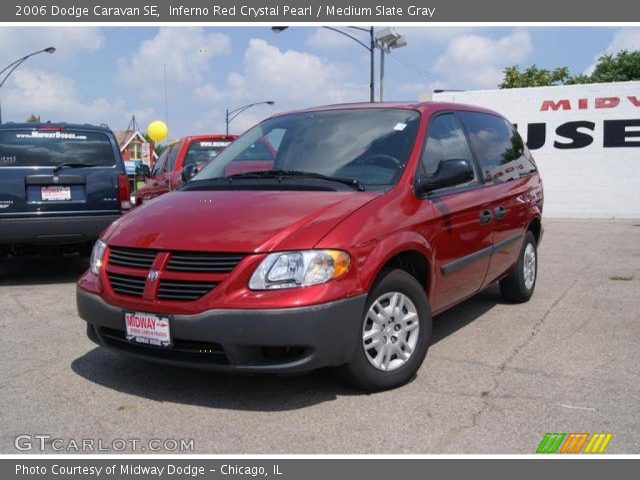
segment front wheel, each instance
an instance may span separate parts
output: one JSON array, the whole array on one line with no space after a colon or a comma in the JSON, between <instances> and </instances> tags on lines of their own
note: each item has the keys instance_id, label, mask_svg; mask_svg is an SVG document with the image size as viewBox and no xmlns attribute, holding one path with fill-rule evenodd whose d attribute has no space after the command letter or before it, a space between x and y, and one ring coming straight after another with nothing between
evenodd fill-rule
<instances>
[{"instance_id":1,"label":"front wheel","mask_svg":"<svg viewBox=\"0 0 640 480\"><path fill-rule=\"evenodd\" d=\"M424 289L414 277L402 270L393 270L380 279L370 293L368 298L357 344L352 357L348 363L342 367L344 375L350 383L359 388L370 391L379 391L394 388L406 383L414 376L424 360L430 341L432 324L430 310Z\"/></svg>"},{"instance_id":2,"label":"front wheel","mask_svg":"<svg viewBox=\"0 0 640 480\"><path fill-rule=\"evenodd\" d=\"M509 302L518 303L522 303L528 301L531 297L535 288L537 277L537 243L532 232L526 231L525 238L516 265L512 272L506 277L499 282L500 289L502 297Z\"/></svg>"}]
</instances>

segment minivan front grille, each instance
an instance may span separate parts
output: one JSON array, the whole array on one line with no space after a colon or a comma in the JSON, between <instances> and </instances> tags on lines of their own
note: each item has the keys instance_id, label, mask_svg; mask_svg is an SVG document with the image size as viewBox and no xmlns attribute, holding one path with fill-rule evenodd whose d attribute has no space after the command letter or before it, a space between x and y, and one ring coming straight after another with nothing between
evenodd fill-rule
<instances>
[{"instance_id":1,"label":"minivan front grille","mask_svg":"<svg viewBox=\"0 0 640 480\"><path fill-rule=\"evenodd\" d=\"M242 260L243 256L238 254L212 253L198 252L172 252L166 268L168 271L179 272L204 272L227 273L231 272L236 265Z\"/></svg>"},{"instance_id":2,"label":"minivan front grille","mask_svg":"<svg viewBox=\"0 0 640 480\"><path fill-rule=\"evenodd\" d=\"M244 254L177 251L164 251L149 249L112 246L109 250L106 272L109 284L114 293L134 297L143 298L146 284L158 280L157 288L151 288L149 294L155 299L165 301L195 301L212 291L225 276L232 271L243 258ZM157 272L151 271L158 268Z\"/></svg>"},{"instance_id":3,"label":"minivan front grille","mask_svg":"<svg viewBox=\"0 0 640 480\"><path fill-rule=\"evenodd\" d=\"M112 289L118 294L138 297L142 297L145 288L146 278L128 275L117 274L112 272L107 272L107 276Z\"/></svg>"},{"instance_id":4,"label":"minivan front grille","mask_svg":"<svg viewBox=\"0 0 640 480\"><path fill-rule=\"evenodd\" d=\"M198 299L210 291L216 286L215 282L192 281L172 280L161 280L158 289L157 298L163 300L186 301Z\"/></svg>"},{"instance_id":5,"label":"minivan front grille","mask_svg":"<svg viewBox=\"0 0 640 480\"><path fill-rule=\"evenodd\" d=\"M109 264L128 267L149 269L155 260L157 252L153 250L135 249L116 247L110 247Z\"/></svg>"}]
</instances>

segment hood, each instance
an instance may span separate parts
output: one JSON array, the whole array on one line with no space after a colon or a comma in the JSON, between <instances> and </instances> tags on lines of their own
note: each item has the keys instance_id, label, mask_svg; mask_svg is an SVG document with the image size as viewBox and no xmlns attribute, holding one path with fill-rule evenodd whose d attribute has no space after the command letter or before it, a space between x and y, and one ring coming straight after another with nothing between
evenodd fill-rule
<instances>
[{"instance_id":1,"label":"hood","mask_svg":"<svg viewBox=\"0 0 640 480\"><path fill-rule=\"evenodd\" d=\"M381 194L372 192L259 191L177 191L163 195L142 205L124 216L109 227L101 237L109 245L170 250L205 251L248 253L311 248L336 225L356 210Z\"/></svg>"}]
</instances>

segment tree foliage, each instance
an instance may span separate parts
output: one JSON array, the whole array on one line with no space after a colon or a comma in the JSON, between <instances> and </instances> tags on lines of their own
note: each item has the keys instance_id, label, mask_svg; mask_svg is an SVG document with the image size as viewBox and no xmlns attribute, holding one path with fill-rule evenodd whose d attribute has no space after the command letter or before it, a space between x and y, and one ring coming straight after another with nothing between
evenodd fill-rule
<instances>
[{"instance_id":1,"label":"tree foliage","mask_svg":"<svg viewBox=\"0 0 640 480\"><path fill-rule=\"evenodd\" d=\"M600 57L593 71L589 74L585 73L571 76L568 67L561 67L551 70L538 68L535 64L524 70L520 70L518 64L504 69L504 76L499 88L503 89L514 88L595 83L602 83L640 80L640 51L631 52L624 50L614 55L604 55Z\"/></svg>"},{"instance_id":2,"label":"tree foliage","mask_svg":"<svg viewBox=\"0 0 640 480\"><path fill-rule=\"evenodd\" d=\"M28 123L39 123L40 121L40 116L33 113L26 119L27 124Z\"/></svg>"}]
</instances>

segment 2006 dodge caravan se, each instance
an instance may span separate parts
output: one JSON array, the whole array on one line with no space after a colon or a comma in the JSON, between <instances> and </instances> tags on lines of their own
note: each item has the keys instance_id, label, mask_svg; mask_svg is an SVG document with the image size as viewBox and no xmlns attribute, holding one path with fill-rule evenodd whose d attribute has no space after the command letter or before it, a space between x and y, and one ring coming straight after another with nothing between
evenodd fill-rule
<instances>
[{"instance_id":1,"label":"2006 dodge caravan se","mask_svg":"<svg viewBox=\"0 0 640 480\"><path fill-rule=\"evenodd\" d=\"M506 301L526 302L535 290L538 244L541 238L542 186L533 158L514 127L498 113L470 106L428 102L336 105L274 116L245 133L180 190L154 200L110 225L95 245L90 268L78 282L77 299L79 315L88 322L88 336L100 345L153 361L224 371L290 373L337 365L353 384L368 390L390 389L410 380L421 365L430 342L432 317L497 282ZM238 170L237 165L256 141L269 146L271 153L257 171Z\"/></svg>"}]
</instances>

